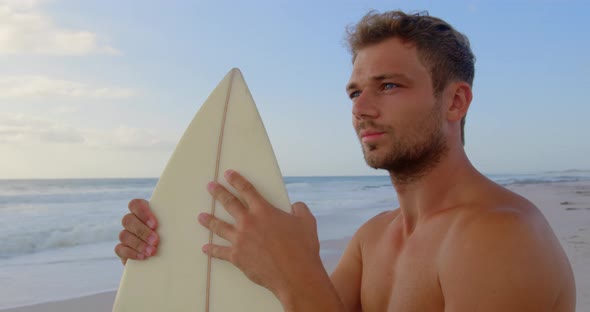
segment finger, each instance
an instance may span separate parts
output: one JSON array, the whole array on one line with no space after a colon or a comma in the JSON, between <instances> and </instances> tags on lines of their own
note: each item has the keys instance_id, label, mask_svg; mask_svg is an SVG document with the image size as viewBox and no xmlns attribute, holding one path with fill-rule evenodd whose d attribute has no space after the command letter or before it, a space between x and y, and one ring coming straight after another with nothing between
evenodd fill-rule
<instances>
[{"instance_id":1,"label":"finger","mask_svg":"<svg viewBox=\"0 0 590 312\"><path fill-rule=\"evenodd\" d=\"M146 225L153 230L157 229L157 221L151 210L149 206L149 202L143 199L134 199L129 202L128 206L130 211L135 215Z\"/></svg>"},{"instance_id":2,"label":"finger","mask_svg":"<svg viewBox=\"0 0 590 312\"><path fill-rule=\"evenodd\" d=\"M122 244L118 244L115 248L115 252L119 258L120 258L123 265L125 265L128 259L139 260L143 260L146 258L145 257L142 253L138 253L138 252Z\"/></svg>"},{"instance_id":3,"label":"finger","mask_svg":"<svg viewBox=\"0 0 590 312\"><path fill-rule=\"evenodd\" d=\"M159 241L159 238L156 232L152 231L149 227L140 221L135 214L130 213L125 215L122 220L122 224L125 229L145 242L153 246L157 245Z\"/></svg>"},{"instance_id":4,"label":"finger","mask_svg":"<svg viewBox=\"0 0 590 312\"><path fill-rule=\"evenodd\" d=\"M294 215L303 219L307 222L315 225L317 223L316 222L315 218L306 204L302 202L297 202L292 205L292 209L293 215Z\"/></svg>"},{"instance_id":5,"label":"finger","mask_svg":"<svg viewBox=\"0 0 590 312\"><path fill-rule=\"evenodd\" d=\"M226 181L237 190L239 194L243 197L246 203L251 206L256 203L261 203L266 202L264 198L260 195L254 186L250 182L237 172L233 170L227 170L224 174Z\"/></svg>"},{"instance_id":6,"label":"finger","mask_svg":"<svg viewBox=\"0 0 590 312\"><path fill-rule=\"evenodd\" d=\"M203 246L202 251L208 255L215 258L231 262L231 248L229 247L220 246L211 244L207 244Z\"/></svg>"},{"instance_id":7,"label":"finger","mask_svg":"<svg viewBox=\"0 0 590 312\"><path fill-rule=\"evenodd\" d=\"M120 232L119 239L124 246L129 247L135 250L136 252L144 254L146 258L152 256L156 253L156 247L146 243L128 231L124 230Z\"/></svg>"},{"instance_id":8,"label":"finger","mask_svg":"<svg viewBox=\"0 0 590 312\"><path fill-rule=\"evenodd\" d=\"M223 221L209 214L205 213L201 213L198 217L199 223L207 228L215 234L233 243L235 239L236 234L233 225Z\"/></svg>"},{"instance_id":9,"label":"finger","mask_svg":"<svg viewBox=\"0 0 590 312\"><path fill-rule=\"evenodd\" d=\"M237 197L236 197L224 187L220 184L215 182L208 183L208 190L215 200L219 201L229 214L237 220L241 218L246 211L246 207L241 203Z\"/></svg>"},{"instance_id":10,"label":"finger","mask_svg":"<svg viewBox=\"0 0 590 312\"><path fill-rule=\"evenodd\" d=\"M312 215L309 209L305 203L301 202L297 202L292 205L292 211L293 215L304 218L307 217L312 216Z\"/></svg>"}]
</instances>

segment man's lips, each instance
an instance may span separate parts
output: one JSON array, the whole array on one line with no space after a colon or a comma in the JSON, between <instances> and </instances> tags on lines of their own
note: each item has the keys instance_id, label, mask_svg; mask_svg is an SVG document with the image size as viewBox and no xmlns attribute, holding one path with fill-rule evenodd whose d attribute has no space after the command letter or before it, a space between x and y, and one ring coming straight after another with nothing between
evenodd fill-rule
<instances>
[{"instance_id":1,"label":"man's lips","mask_svg":"<svg viewBox=\"0 0 590 312\"><path fill-rule=\"evenodd\" d=\"M361 140L364 142L376 140L381 137L384 133L385 132L373 131L368 130L366 131L361 131L360 136L361 134Z\"/></svg>"}]
</instances>

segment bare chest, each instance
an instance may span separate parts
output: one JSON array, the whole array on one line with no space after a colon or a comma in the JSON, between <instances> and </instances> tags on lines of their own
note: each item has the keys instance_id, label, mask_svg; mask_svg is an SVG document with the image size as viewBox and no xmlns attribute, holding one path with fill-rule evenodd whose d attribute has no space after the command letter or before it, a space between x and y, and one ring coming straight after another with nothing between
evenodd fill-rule
<instances>
[{"instance_id":1,"label":"bare chest","mask_svg":"<svg viewBox=\"0 0 590 312\"><path fill-rule=\"evenodd\" d=\"M376 243L367 245L363 252L363 266L361 286L361 302L363 311L381 311L400 312L423 311L444 311L444 301L438 278L436 261L438 253L438 240L418 240L403 242L392 240L384 239Z\"/></svg>"}]
</instances>

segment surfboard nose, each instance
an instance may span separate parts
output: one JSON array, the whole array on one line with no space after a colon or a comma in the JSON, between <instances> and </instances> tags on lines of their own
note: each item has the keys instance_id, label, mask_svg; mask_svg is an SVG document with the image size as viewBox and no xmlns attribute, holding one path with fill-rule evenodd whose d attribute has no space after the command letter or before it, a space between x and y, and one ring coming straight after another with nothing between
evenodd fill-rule
<instances>
[{"instance_id":1,"label":"surfboard nose","mask_svg":"<svg viewBox=\"0 0 590 312\"><path fill-rule=\"evenodd\" d=\"M233 73L242 75L241 70L239 68L235 67L231 69L229 73Z\"/></svg>"},{"instance_id":2,"label":"surfboard nose","mask_svg":"<svg viewBox=\"0 0 590 312\"><path fill-rule=\"evenodd\" d=\"M233 67L226 75L226 77L230 78L233 82L233 83L242 84L246 85L245 79L240 69L236 67ZM248 92L249 94L249 89Z\"/></svg>"}]
</instances>

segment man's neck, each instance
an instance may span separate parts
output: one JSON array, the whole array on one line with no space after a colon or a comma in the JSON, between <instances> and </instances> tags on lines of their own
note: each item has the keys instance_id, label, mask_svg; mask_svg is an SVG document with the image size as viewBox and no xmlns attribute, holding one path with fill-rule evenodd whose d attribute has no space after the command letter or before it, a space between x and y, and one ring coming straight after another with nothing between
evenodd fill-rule
<instances>
[{"instance_id":1,"label":"man's neck","mask_svg":"<svg viewBox=\"0 0 590 312\"><path fill-rule=\"evenodd\" d=\"M425 175L418 179L410 183L401 183L395 179L395 175L390 172L393 185L397 193L401 211L400 217L402 218L405 234L410 235L419 223L429 216L436 212L455 207L468 200L470 196L469 189L473 188L476 181L481 181L483 176L473 167L466 155L463 148L453 148L443 157L438 165Z\"/></svg>"}]
</instances>

